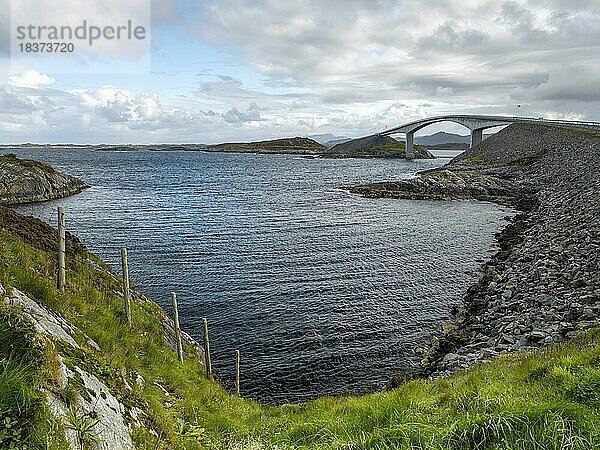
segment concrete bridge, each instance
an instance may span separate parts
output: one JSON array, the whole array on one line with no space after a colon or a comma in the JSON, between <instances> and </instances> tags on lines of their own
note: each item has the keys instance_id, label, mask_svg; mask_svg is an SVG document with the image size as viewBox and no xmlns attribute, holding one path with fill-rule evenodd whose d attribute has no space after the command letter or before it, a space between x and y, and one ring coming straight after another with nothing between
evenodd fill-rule
<instances>
[{"instance_id":1,"label":"concrete bridge","mask_svg":"<svg viewBox=\"0 0 600 450\"><path fill-rule=\"evenodd\" d=\"M448 121L457 123L467 128L471 131L471 138L470 149L480 144L483 138L483 130L490 128L501 126L505 126L515 122L528 122L543 123L565 125L600 131L600 123L596 122L589 122L541 119L522 117L498 116L490 115L448 115L444 116L437 116L422 119L404 124L377 134L381 136L389 136L402 133L406 135L406 149L405 154L407 159L414 159L414 134L419 130L431 124Z\"/></svg>"}]
</instances>

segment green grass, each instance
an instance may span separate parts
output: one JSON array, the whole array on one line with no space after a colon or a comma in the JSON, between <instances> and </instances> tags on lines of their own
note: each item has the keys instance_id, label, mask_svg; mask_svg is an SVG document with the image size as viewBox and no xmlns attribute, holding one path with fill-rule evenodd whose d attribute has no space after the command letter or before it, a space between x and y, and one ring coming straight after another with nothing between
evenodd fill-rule
<instances>
[{"instance_id":1,"label":"green grass","mask_svg":"<svg viewBox=\"0 0 600 450\"><path fill-rule=\"evenodd\" d=\"M437 381L412 380L392 391L357 397L324 398L301 404L273 407L231 396L215 383L204 378L202 366L190 356L180 365L175 354L162 341L160 319L163 313L156 305L134 303L133 308L134 326L129 330L122 312L122 299L114 292L120 289L118 280L107 272L95 269L88 258L105 265L82 252L69 262L67 292L59 293L54 289L55 267L53 255L29 245L0 229L0 282L24 291L40 302L60 312L100 345L103 351L97 352L87 344L83 336L76 337L85 350L77 351L57 346L68 365L79 364L104 381L124 404L140 406L146 413L143 419L144 427L136 430L133 437L137 447L142 449L201 448L230 449L487 449L491 450L530 449L600 449L600 331L592 330L568 343L527 353L502 356L491 362ZM50 419L43 405L39 388L54 389L52 372L56 355L45 346L38 347L28 325L20 323L14 310L4 308L0 317L0 340L2 355L0 379L0 404L4 415L19 421L15 428L34 444L30 448L40 448L38 436L49 435L53 443L60 442L61 429ZM145 386L127 390L124 382L133 387L136 372L145 378ZM173 394L166 398L156 382ZM73 393L61 392L67 399Z\"/></svg>"},{"instance_id":2,"label":"green grass","mask_svg":"<svg viewBox=\"0 0 600 450\"><path fill-rule=\"evenodd\" d=\"M53 380L51 358L52 349L45 343L36 338L35 331L32 323L24 319L21 313L16 308L1 304L0 309L0 449L59 449L64 448L65 443L60 432L60 426L47 410L40 388Z\"/></svg>"},{"instance_id":3,"label":"green grass","mask_svg":"<svg viewBox=\"0 0 600 450\"><path fill-rule=\"evenodd\" d=\"M521 170L529 166L542 159L548 152L548 150L542 150L535 153L530 154L526 156L516 159L510 162L510 167L515 170Z\"/></svg>"},{"instance_id":4,"label":"green grass","mask_svg":"<svg viewBox=\"0 0 600 450\"><path fill-rule=\"evenodd\" d=\"M596 137L600 137L600 131L572 126L557 124L543 124L543 126L557 128L566 130L574 133L587 135Z\"/></svg>"}]
</instances>

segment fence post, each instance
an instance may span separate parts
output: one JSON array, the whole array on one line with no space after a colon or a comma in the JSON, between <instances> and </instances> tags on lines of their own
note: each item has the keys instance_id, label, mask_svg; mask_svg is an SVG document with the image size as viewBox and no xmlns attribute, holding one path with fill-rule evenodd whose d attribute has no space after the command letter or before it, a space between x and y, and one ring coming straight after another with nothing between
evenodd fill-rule
<instances>
[{"instance_id":1,"label":"fence post","mask_svg":"<svg viewBox=\"0 0 600 450\"><path fill-rule=\"evenodd\" d=\"M131 325L132 321L131 315L130 296L129 272L128 269L128 260L127 251L126 247L122 247L121 250L122 274L123 281L124 303L125 311L128 324Z\"/></svg>"},{"instance_id":2,"label":"fence post","mask_svg":"<svg viewBox=\"0 0 600 450\"><path fill-rule=\"evenodd\" d=\"M208 325L207 320L205 317L203 320L204 342L205 361L206 369L206 375L208 379L212 379L212 370L210 352L210 348L208 332Z\"/></svg>"},{"instance_id":3,"label":"fence post","mask_svg":"<svg viewBox=\"0 0 600 450\"><path fill-rule=\"evenodd\" d=\"M171 295L172 303L174 314L174 319L176 339L177 351L178 358L181 363L183 362L183 353L181 335L179 320L176 293L172 292Z\"/></svg>"},{"instance_id":4,"label":"fence post","mask_svg":"<svg viewBox=\"0 0 600 450\"><path fill-rule=\"evenodd\" d=\"M66 279L66 245L65 240L66 236L65 227L65 216L64 207L60 206L58 208L58 266L57 285L58 289L62 291L65 289Z\"/></svg>"},{"instance_id":5,"label":"fence post","mask_svg":"<svg viewBox=\"0 0 600 450\"><path fill-rule=\"evenodd\" d=\"M240 352L241 351L237 350L235 351L236 355L236 372L235 377L236 395L240 397Z\"/></svg>"}]
</instances>

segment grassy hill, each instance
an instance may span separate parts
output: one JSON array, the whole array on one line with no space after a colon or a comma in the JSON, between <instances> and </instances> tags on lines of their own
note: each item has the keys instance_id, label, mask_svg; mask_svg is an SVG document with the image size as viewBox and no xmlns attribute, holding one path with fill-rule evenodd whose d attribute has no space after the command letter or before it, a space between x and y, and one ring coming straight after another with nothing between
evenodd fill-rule
<instances>
[{"instance_id":1,"label":"grassy hill","mask_svg":"<svg viewBox=\"0 0 600 450\"><path fill-rule=\"evenodd\" d=\"M307 138L296 137L294 138L288 138L251 142L225 143L205 146L202 150L206 151L227 152L232 152L247 153L245 152L260 153L289 154L301 154L306 155L319 154L324 151L326 147L311 139Z\"/></svg>"},{"instance_id":2,"label":"grassy hill","mask_svg":"<svg viewBox=\"0 0 600 450\"><path fill-rule=\"evenodd\" d=\"M395 140L391 137L387 136L372 135L339 143L332 147L326 150L323 156L331 158L405 158L405 142ZM434 158L425 147L415 145L413 150L416 159L430 159Z\"/></svg>"},{"instance_id":3,"label":"grassy hill","mask_svg":"<svg viewBox=\"0 0 600 450\"><path fill-rule=\"evenodd\" d=\"M87 438L85 448L95 448L93 425L86 430L84 418L73 416L67 425L51 414L44 399L49 391L68 401L84 386L59 387L56 380L59 355L67 366L81 365L104 382L123 405L141 409L140 426L132 425L131 432L136 448L145 449L404 449L591 449L600 447L600 332L593 329L564 344L533 351L501 356L493 361L436 381L398 379L394 390L359 397L325 398L301 404L272 407L227 394L218 384L205 378L203 365L189 348L182 365L164 339L164 312L154 303L137 301L133 305L133 327L128 327L123 312L119 278L102 262L70 237L68 248L68 286L65 292L55 290L55 230L39 221L25 218L2 208L0 226L0 283L9 292L18 288L39 303L59 313L81 331L77 336L79 351L50 339L42 339L14 305L0 306L0 449L65 449L64 433L71 426ZM90 344L89 338L97 343L98 349ZM145 380L136 384L137 374Z\"/></svg>"}]
</instances>

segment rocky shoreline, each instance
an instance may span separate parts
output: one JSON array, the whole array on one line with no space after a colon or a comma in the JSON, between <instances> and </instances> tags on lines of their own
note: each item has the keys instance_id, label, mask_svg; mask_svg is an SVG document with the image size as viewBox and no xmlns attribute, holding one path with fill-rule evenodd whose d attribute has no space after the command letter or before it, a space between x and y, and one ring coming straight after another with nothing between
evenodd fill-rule
<instances>
[{"instance_id":1,"label":"rocky shoreline","mask_svg":"<svg viewBox=\"0 0 600 450\"><path fill-rule=\"evenodd\" d=\"M0 205L9 205L36 202L65 197L76 194L89 187L86 183L73 176L57 171L45 164L35 161L17 158L14 154L0 156Z\"/></svg>"},{"instance_id":2,"label":"rocky shoreline","mask_svg":"<svg viewBox=\"0 0 600 450\"><path fill-rule=\"evenodd\" d=\"M531 349L567 340L581 330L599 325L600 312L600 133L542 125L517 123L483 141L481 145L458 156L442 168L424 172L414 179L350 187L345 189L369 197L448 200L457 199L471 199L491 201L511 206L520 211L497 236L499 251L478 269L478 281L465 292L461 306L453 310L453 319L444 325L431 338L420 365L414 372L421 376L435 378L469 367L504 353Z\"/></svg>"},{"instance_id":3,"label":"rocky shoreline","mask_svg":"<svg viewBox=\"0 0 600 450\"><path fill-rule=\"evenodd\" d=\"M74 195L89 187L86 183L73 176L57 171L52 167L37 161L20 159L13 155L1 155L0 160L0 229L4 229L33 246L52 253L57 247L58 243L55 229L40 219L18 213L6 206L42 201ZM78 237L67 230L66 237L67 269L76 254L88 251ZM165 341L170 348L176 350L175 327L173 320L165 313L162 317ZM185 332L181 332L183 344L194 349L201 361L205 357L202 347ZM132 300L141 303L156 303L132 288ZM115 275L98 266L98 271L106 271L107 275L116 279Z\"/></svg>"}]
</instances>

